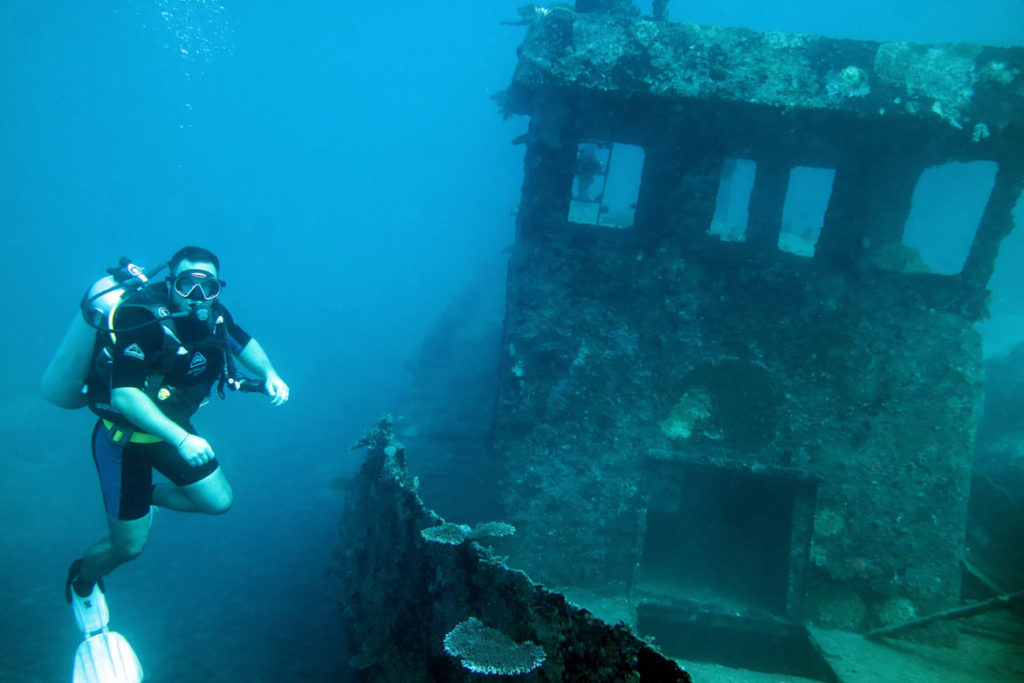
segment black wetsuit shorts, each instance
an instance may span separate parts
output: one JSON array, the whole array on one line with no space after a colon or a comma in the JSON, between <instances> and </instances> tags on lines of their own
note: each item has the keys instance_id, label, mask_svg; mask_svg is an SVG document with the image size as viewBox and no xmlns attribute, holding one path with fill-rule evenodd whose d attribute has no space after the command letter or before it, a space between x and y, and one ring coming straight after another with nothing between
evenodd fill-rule
<instances>
[{"instance_id":1,"label":"black wetsuit shorts","mask_svg":"<svg viewBox=\"0 0 1024 683\"><path fill-rule=\"evenodd\" d=\"M123 521L139 519L148 515L152 501L152 469L156 470L177 486L184 486L198 482L214 472L219 467L215 458L200 466L191 466L183 459L174 446L163 441L148 443L132 442L126 439L114 443L102 420L98 420L92 436L92 451L100 482L106 510L109 515Z\"/></svg>"}]
</instances>

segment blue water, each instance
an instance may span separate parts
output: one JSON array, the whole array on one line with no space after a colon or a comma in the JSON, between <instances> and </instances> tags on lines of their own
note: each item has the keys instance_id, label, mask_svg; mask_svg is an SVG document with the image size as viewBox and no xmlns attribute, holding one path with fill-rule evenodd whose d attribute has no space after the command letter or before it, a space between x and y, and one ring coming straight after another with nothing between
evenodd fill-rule
<instances>
[{"instance_id":1,"label":"blue water","mask_svg":"<svg viewBox=\"0 0 1024 683\"><path fill-rule=\"evenodd\" d=\"M0 362L5 393L1 398L0 574L6 608L0 622L0 681L67 681L78 634L60 592L67 563L104 533L103 511L87 446L91 417L50 407L39 397L36 384L84 289L121 255L155 265L184 243L202 244L220 254L228 307L265 346L292 389L292 402L277 410L248 395L204 408L195 421L217 450L237 496L232 513L215 519L160 513L146 554L109 577L112 626L129 636L155 681L323 680L342 668L329 569L338 495L327 483L355 466L347 446L397 400L425 330L461 285L513 239L511 212L518 200L522 149L509 143L526 129L525 119L501 120L491 96L507 84L523 29L498 25L515 15L522 0L423 2L127 0L116 2L0 0L0 244L3 248ZM1018 0L886 1L843 4L794 0L775 2L683 3L669 5L673 19L881 40L970 41L1001 45L1024 45L1024 8ZM1021 275L1002 267L992 334L1003 346L1024 336L1014 302Z\"/></svg>"}]
</instances>

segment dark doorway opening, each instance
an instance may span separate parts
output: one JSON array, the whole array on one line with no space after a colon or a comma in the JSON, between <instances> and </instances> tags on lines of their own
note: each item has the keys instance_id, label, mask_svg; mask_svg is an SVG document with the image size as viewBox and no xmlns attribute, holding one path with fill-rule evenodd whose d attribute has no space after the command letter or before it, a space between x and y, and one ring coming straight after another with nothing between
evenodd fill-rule
<instances>
[{"instance_id":1,"label":"dark doorway opening","mask_svg":"<svg viewBox=\"0 0 1024 683\"><path fill-rule=\"evenodd\" d=\"M800 620L811 529L816 481L799 472L764 466L746 466L692 458L676 462L657 461L649 481L646 531L636 587L643 594L720 605L725 612L751 611Z\"/></svg>"}]
</instances>

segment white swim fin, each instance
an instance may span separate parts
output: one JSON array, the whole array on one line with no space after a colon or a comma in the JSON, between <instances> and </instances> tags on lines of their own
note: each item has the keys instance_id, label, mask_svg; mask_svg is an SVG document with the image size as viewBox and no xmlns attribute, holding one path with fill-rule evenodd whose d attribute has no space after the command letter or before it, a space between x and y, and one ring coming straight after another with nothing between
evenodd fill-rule
<instances>
[{"instance_id":1,"label":"white swim fin","mask_svg":"<svg viewBox=\"0 0 1024 683\"><path fill-rule=\"evenodd\" d=\"M102 589L99 584L95 584L89 596L83 597L73 590L69 588L74 616L79 629L87 638L89 634L106 630L109 622L109 609Z\"/></svg>"},{"instance_id":2,"label":"white swim fin","mask_svg":"<svg viewBox=\"0 0 1024 683\"><path fill-rule=\"evenodd\" d=\"M143 679L144 673L138 658L126 639L118 632L106 631L92 636L81 643L76 652L73 673L73 683L140 683Z\"/></svg>"}]
</instances>

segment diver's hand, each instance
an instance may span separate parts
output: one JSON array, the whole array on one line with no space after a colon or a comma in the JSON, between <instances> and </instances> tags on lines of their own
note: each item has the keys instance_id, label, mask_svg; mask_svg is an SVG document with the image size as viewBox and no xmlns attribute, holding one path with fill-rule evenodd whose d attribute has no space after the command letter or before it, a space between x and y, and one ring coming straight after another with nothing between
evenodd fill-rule
<instances>
[{"instance_id":1,"label":"diver's hand","mask_svg":"<svg viewBox=\"0 0 1024 683\"><path fill-rule=\"evenodd\" d=\"M272 372L267 375L265 382L265 388L266 392L271 398L271 404L275 406L281 406L289 400L289 386L275 373Z\"/></svg>"},{"instance_id":2,"label":"diver's hand","mask_svg":"<svg viewBox=\"0 0 1024 683\"><path fill-rule=\"evenodd\" d=\"M213 450L209 443L203 438L194 434L187 434L184 439L178 447L178 452L186 461L191 466L195 467L203 465L212 459L215 455Z\"/></svg>"}]
</instances>

